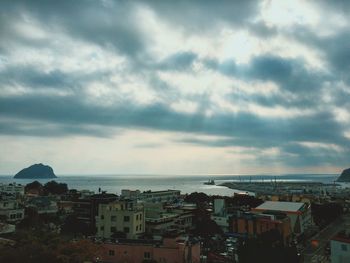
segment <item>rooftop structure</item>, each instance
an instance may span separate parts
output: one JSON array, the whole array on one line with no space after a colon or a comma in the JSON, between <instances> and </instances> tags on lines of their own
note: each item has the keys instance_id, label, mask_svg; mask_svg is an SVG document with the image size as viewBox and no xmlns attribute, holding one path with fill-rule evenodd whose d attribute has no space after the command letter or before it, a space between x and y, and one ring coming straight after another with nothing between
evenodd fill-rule
<instances>
[{"instance_id":1,"label":"rooftop structure","mask_svg":"<svg viewBox=\"0 0 350 263\"><path fill-rule=\"evenodd\" d=\"M261 213L263 212L270 213L274 211L279 211L287 214L291 221L291 228L293 233L298 235L304 233L305 230L312 225L312 221L311 212L310 206L304 203L300 202L289 202L271 201L267 201L257 207L252 209L252 212L257 213Z\"/></svg>"},{"instance_id":2,"label":"rooftop structure","mask_svg":"<svg viewBox=\"0 0 350 263\"><path fill-rule=\"evenodd\" d=\"M262 210L281 211L295 213L301 213L301 210L303 210L305 205L304 203L294 202L287 202L271 201L267 201L254 209L256 210Z\"/></svg>"},{"instance_id":3,"label":"rooftop structure","mask_svg":"<svg viewBox=\"0 0 350 263\"><path fill-rule=\"evenodd\" d=\"M107 243L103 244L104 251L103 262L111 263L114 262L127 262L131 263L148 262L186 263L189 262L196 263L200 263L200 243L194 240L190 240L186 237L167 237L160 241L136 240L123 240L119 239L114 243Z\"/></svg>"},{"instance_id":4,"label":"rooftop structure","mask_svg":"<svg viewBox=\"0 0 350 263\"><path fill-rule=\"evenodd\" d=\"M126 238L136 238L140 235L145 232L145 216L144 209L143 205L134 200L125 200L127 199L115 201L107 204L100 204L99 207L98 214L96 218L97 236L105 238L109 238L115 235L119 235L123 232Z\"/></svg>"}]
</instances>

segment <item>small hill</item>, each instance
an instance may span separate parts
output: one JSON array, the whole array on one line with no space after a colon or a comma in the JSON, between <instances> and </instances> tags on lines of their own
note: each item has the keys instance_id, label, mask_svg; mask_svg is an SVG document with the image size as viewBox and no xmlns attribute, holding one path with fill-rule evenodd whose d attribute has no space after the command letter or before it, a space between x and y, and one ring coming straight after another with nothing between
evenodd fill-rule
<instances>
[{"instance_id":1,"label":"small hill","mask_svg":"<svg viewBox=\"0 0 350 263\"><path fill-rule=\"evenodd\" d=\"M343 171L336 181L339 182L350 182L350 168L344 170Z\"/></svg>"},{"instance_id":2,"label":"small hill","mask_svg":"<svg viewBox=\"0 0 350 263\"><path fill-rule=\"evenodd\" d=\"M50 166L41 164L35 164L22 170L15 175L14 178L19 179L44 179L57 178L53 170Z\"/></svg>"}]
</instances>

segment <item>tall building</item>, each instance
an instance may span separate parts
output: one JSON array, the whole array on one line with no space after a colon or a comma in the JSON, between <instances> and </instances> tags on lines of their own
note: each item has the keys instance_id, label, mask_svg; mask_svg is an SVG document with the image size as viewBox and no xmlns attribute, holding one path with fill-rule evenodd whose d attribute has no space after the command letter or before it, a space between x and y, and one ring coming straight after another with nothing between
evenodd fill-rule
<instances>
[{"instance_id":1,"label":"tall building","mask_svg":"<svg viewBox=\"0 0 350 263\"><path fill-rule=\"evenodd\" d=\"M166 190L162 191L146 191L140 194L139 197L141 201L155 203L159 202L163 203L168 202L172 202L178 200L180 197L180 193L182 193L178 190Z\"/></svg>"},{"instance_id":2,"label":"tall building","mask_svg":"<svg viewBox=\"0 0 350 263\"><path fill-rule=\"evenodd\" d=\"M14 197L10 196L6 196L2 195L4 196L0 196L0 221L13 222L21 221L24 217L24 209Z\"/></svg>"},{"instance_id":3,"label":"tall building","mask_svg":"<svg viewBox=\"0 0 350 263\"><path fill-rule=\"evenodd\" d=\"M145 232L145 216L144 209L143 205L134 200L119 200L111 203L99 205L98 214L96 218L97 237L108 238L113 237L113 234L118 235L124 234L126 238L130 239L134 239L136 238Z\"/></svg>"},{"instance_id":4,"label":"tall building","mask_svg":"<svg viewBox=\"0 0 350 263\"><path fill-rule=\"evenodd\" d=\"M297 234L303 234L306 229L312 225L311 209L309 205L301 202L291 202L271 201L267 201L257 207L252 209L252 212L256 213L269 212L269 211L274 212L279 211L285 213L290 219L291 223L291 227L292 233Z\"/></svg>"},{"instance_id":5,"label":"tall building","mask_svg":"<svg viewBox=\"0 0 350 263\"><path fill-rule=\"evenodd\" d=\"M286 214L279 212L274 212L270 211L259 214L256 214L248 212L238 214L232 218L232 232L249 237L255 237L272 230L276 230L280 233L283 238L285 244L289 243L291 235L291 225L290 218Z\"/></svg>"}]
</instances>

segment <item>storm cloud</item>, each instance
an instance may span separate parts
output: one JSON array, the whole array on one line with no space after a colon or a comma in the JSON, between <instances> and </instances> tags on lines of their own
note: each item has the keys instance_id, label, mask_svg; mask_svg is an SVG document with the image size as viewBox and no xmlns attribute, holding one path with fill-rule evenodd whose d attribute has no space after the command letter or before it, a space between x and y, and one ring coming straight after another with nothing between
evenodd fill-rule
<instances>
[{"instance_id":1,"label":"storm cloud","mask_svg":"<svg viewBox=\"0 0 350 263\"><path fill-rule=\"evenodd\" d=\"M343 1L311 1L307 3L295 1L224 1L100 1L1 1L0 6L0 136L24 141L42 137L52 140L73 137L105 138L110 141L121 133L130 135L135 131L144 131L153 134L169 134L160 141L126 143L132 148L157 152L158 147L166 147L167 143L183 149L198 147L204 151L218 149L227 155L238 152L247 157L246 165L273 163L286 167L312 167L318 165L337 167L345 166L350 152L349 69L350 21L345 10L350 6ZM328 11L329 22L324 20L326 6Z\"/></svg>"}]
</instances>

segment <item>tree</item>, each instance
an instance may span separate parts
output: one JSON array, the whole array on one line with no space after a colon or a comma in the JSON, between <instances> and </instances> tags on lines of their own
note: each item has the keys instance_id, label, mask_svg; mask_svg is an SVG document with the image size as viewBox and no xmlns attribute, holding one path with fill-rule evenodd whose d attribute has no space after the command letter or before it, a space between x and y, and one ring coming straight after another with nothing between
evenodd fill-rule
<instances>
[{"instance_id":1,"label":"tree","mask_svg":"<svg viewBox=\"0 0 350 263\"><path fill-rule=\"evenodd\" d=\"M321 204L313 203L311 205L311 211L313 219L316 225L320 227L323 227L327 225L333 221L341 215L343 211L343 209L341 205L337 203L330 202L330 203Z\"/></svg>"},{"instance_id":2,"label":"tree","mask_svg":"<svg viewBox=\"0 0 350 263\"><path fill-rule=\"evenodd\" d=\"M92 233L92 231L89 226L85 223L80 221L75 215L69 215L65 220L64 224L62 226L62 232L68 234L74 234L75 237L77 234L81 234L88 235Z\"/></svg>"},{"instance_id":3,"label":"tree","mask_svg":"<svg viewBox=\"0 0 350 263\"><path fill-rule=\"evenodd\" d=\"M64 240L56 234L38 230L34 231L23 231L16 233L15 239L17 243L12 247L4 246L0 248L0 262L23 263L21 262L30 263L44 262L57 263L82 263L88 261L95 261L96 259L101 257L102 251L102 246L96 244L89 240L81 240L73 242Z\"/></svg>"},{"instance_id":4,"label":"tree","mask_svg":"<svg viewBox=\"0 0 350 263\"><path fill-rule=\"evenodd\" d=\"M78 240L80 241L70 242L66 242L61 244L56 251L57 257L62 261L60 262L75 263L80 263L97 259L97 258L101 258L102 251L102 247L96 244L89 240Z\"/></svg>"},{"instance_id":5,"label":"tree","mask_svg":"<svg viewBox=\"0 0 350 263\"><path fill-rule=\"evenodd\" d=\"M283 262L286 263L297 263L301 260L298 257L296 247L284 247L281 235L277 230L270 230L272 231L265 232L256 238L251 238L239 243L238 252L239 262L245 263L256 262L262 262L277 263Z\"/></svg>"},{"instance_id":6,"label":"tree","mask_svg":"<svg viewBox=\"0 0 350 263\"><path fill-rule=\"evenodd\" d=\"M33 181L35 182L30 183L25 186L25 192L27 193L33 191L35 191L39 193L40 194L42 194L43 190L43 188L42 184L37 181Z\"/></svg>"},{"instance_id":7,"label":"tree","mask_svg":"<svg viewBox=\"0 0 350 263\"><path fill-rule=\"evenodd\" d=\"M50 181L44 185L44 192L46 195L49 194L54 194L59 195L64 194L68 192L68 189L67 184L63 183L58 183L55 181Z\"/></svg>"}]
</instances>

